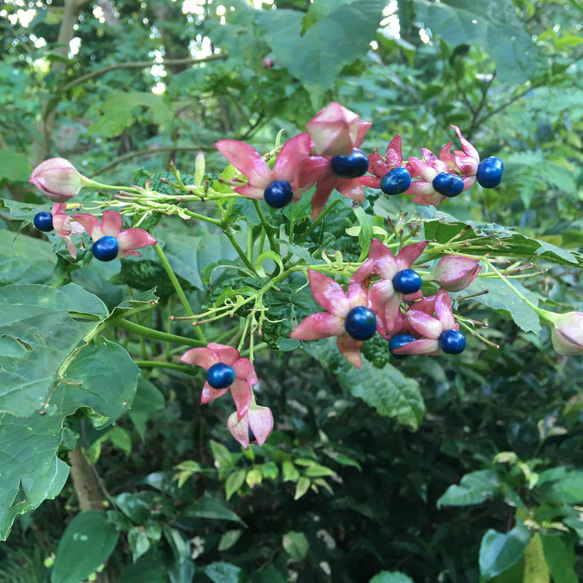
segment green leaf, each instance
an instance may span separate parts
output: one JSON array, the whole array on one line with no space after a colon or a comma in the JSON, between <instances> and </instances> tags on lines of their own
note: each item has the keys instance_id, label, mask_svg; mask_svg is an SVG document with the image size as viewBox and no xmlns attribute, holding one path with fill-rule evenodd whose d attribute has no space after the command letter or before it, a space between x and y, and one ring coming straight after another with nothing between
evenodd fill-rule
<instances>
[{"instance_id":1,"label":"green leaf","mask_svg":"<svg viewBox=\"0 0 583 583\"><path fill-rule=\"evenodd\" d=\"M132 448L132 443L130 434L124 429L120 427L114 427L108 432L108 436L111 440L114 445L126 453L126 455L130 455Z\"/></svg>"},{"instance_id":2,"label":"green leaf","mask_svg":"<svg viewBox=\"0 0 583 583\"><path fill-rule=\"evenodd\" d=\"M13 284L37 284L46 283L51 280L56 263L56 257L53 253L51 244L45 241L18 234L3 228L0 232L0 246L2 250L0 257L0 286L7 286Z\"/></svg>"},{"instance_id":3,"label":"green leaf","mask_svg":"<svg viewBox=\"0 0 583 583\"><path fill-rule=\"evenodd\" d=\"M183 512L184 516L206 518L214 520L224 520L236 522L246 527L247 526L243 520L236 514L228 508L216 501L210 500L202 500L185 508Z\"/></svg>"},{"instance_id":4,"label":"green leaf","mask_svg":"<svg viewBox=\"0 0 583 583\"><path fill-rule=\"evenodd\" d=\"M152 412L162 410L165 404L164 394L147 380L140 376L138 382L137 391L128 415L132 421L142 440L145 441L146 428L147 420Z\"/></svg>"},{"instance_id":5,"label":"green leaf","mask_svg":"<svg viewBox=\"0 0 583 583\"><path fill-rule=\"evenodd\" d=\"M210 440L210 444L214 460L220 465L230 466L233 462L229 450L223 445L213 440Z\"/></svg>"},{"instance_id":6,"label":"green leaf","mask_svg":"<svg viewBox=\"0 0 583 583\"><path fill-rule=\"evenodd\" d=\"M482 539L479 558L480 572L482 580L486 581L497 575L502 573L510 568L522 557L531 537L531 532L526 526L520 524L505 534L499 533L491 529L487 531Z\"/></svg>"},{"instance_id":7,"label":"green leaf","mask_svg":"<svg viewBox=\"0 0 583 583\"><path fill-rule=\"evenodd\" d=\"M545 559L540 534L536 533L531 539L524 551L524 569L523 580L532 583L549 583L550 574Z\"/></svg>"},{"instance_id":8,"label":"green leaf","mask_svg":"<svg viewBox=\"0 0 583 583\"><path fill-rule=\"evenodd\" d=\"M3 445L0 451L0 466L2 470L0 485L0 538L5 538L15 517L36 508L44 499L55 497L63 487L68 473L68 466L56 457L61 440L64 418L81 408L87 407L104 420L112 420L127 411L135 392L139 370L124 349L115 343L101 339L95 345L82 347L75 355L66 371L55 384L43 407L29 417L15 417L6 413L0 415L0 441ZM12 455L18 449L19 456Z\"/></svg>"},{"instance_id":9,"label":"green leaf","mask_svg":"<svg viewBox=\"0 0 583 583\"><path fill-rule=\"evenodd\" d=\"M222 562L216 562L205 567L204 573L215 583L242 583L244 580L244 573L240 568L228 563Z\"/></svg>"},{"instance_id":10,"label":"green leaf","mask_svg":"<svg viewBox=\"0 0 583 583\"><path fill-rule=\"evenodd\" d=\"M115 497L115 501L120 510L135 523L140 525L146 523L150 515L150 509L154 503L155 498L160 495L150 491L145 491L133 494L131 493L123 493Z\"/></svg>"},{"instance_id":11,"label":"green leaf","mask_svg":"<svg viewBox=\"0 0 583 583\"><path fill-rule=\"evenodd\" d=\"M412 579L405 575L401 573L397 572L393 572L383 571L374 576L368 583L413 583Z\"/></svg>"},{"instance_id":12,"label":"green leaf","mask_svg":"<svg viewBox=\"0 0 583 583\"><path fill-rule=\"evenodd\" d=\"M540 60L538 49L517 17L515 8L510 0L490 0L486 2L475 2L471 0L450 0L446 3L436 4L427 0L416 0L418 19L453 46L475 43L488 52L496 63L496 68L501 80L513 83L524 83L538 72Z\"/></svg>"},{"instance_id":13,"label":"green leaf","mask_svg":"<svg viewBox=\"0 0 583 583\"><path fill-rule=\"evenodd\" d=\"M0 149L0 179L6 179L12 182L26 182L28 181L32 171L32 166L26 155L8 150Z\"/></svg>"},{"instance_id":14,"label":"green leaf","mask_svg":"<svg viewBox=\"0 0 583 583\"><path fill-rule=\"evenodd\" d=\"M117 543L119 533L112 524L108 522L106 513L93 510L79 513L67 527L59 543L51 576L51 583L79 583L85 579L109 558Z\"/></svg>"},{"instance_id":15,"label":"green leaf","mask_svg":"<svg viewBox=\"0 0 583 583\"><path fill-rule=\"evenodd\" d=\"M371 219L365 212L362 207L358 207L352 210L359 221L361 228L358 237L360 246L362 250L358 261L363 261L368 255L373 235L373 231Z\"/></svg>"},{"instance_id":16,"label":"green leaf","mask_svg":"<svg viewBox=\"0 0 583 583\"><path fill-rule=\"evenodd\" d=\"M544 556L549 569L555 583L578 583L579 579L574 570L576 559L575 553L573 545L567 545L564 539L558 536L541 535Z\"/></svg>"},{"instance_id":17,"label":"green leaf","mask_svg":"<svg viewBox=\"0 0 583 583\"><path fill-rule=\"evenodd\" d=\"M222 535L218 546L218 550L222 552L227 550L234 546L238 541L242 534L243 530L237 529L239 530L230 530L226 532Z\"/></svg>"},{"instance_id":18,"label":"green leaf","mask_svg":"<svg viewBox=\"0 0 583 583\"><path fill-rule=\"evenodd\" d=\"M424 413L424 405L418 382L411 378L406 377L397 369L388 363L381 369L375 368L372 364L363 359L361 371L353 367L345 367L339 372L338 377L344 389L348 391L354 396L362 398L369 406L374 407L379 415L397 418L400 423L409 425L412 429L417 429Z\"/></svg>"},{"instance_id":19,"label":"green leaf","mask_svg":"<svg viewBox=\"0 0 583 583\"><path fill-rule=\"evenodd\" d=\"M293 561L300 562L304 560L309 550L309 543L305 535L301 532L290 531L284 534L282 544L283 548Z\"/></svg>"},{"instance_id":20,"label":"green leaf","mask_svg":"<svg viewBox=\"0 0 583 583\"><path fill-rule=\"evenodd\" d=\"M310 487L311 483L310 479L302 476L298 481L296 485L295 495L294 496L294 500L298 500L305 495Z\"/></svg>"},{"instance_id":21,"label":"green leaf","mask_svg":"<svg viewBox=\"0 0 583 583\"><path fill-rule=\"evenodd\" d=\"M549 493L554 499L567 504L577 504L583 502L583 471L571 471L564 477L555 482L549 487L545 487L544 491Z\"/></svg>"},{"instance_id":22,"label":"green leaf","mask_svg":"<svg viewBox=\"0 0 583 583\"><path fill-rule=\"evenodd\" d=\"M166 583L167 579L166 570L163 564L160 560L152 558L150 554L149 556L139 559L134 565L130 565L123 568L120 574L119 583Z\"/></svg>"},{"instance_id":23,"label":"green leaf","mask_svg":"<svg viewBox=\"0 0 583 583\"><path fill-rule=\"evenodd\" d=\"M319 20L301 37L303 15L299 11L282 9L258 14L257 20L263 32L262 37L271 48L275 56L275 60L285 66L293 76L300 80L303 86L317 97L335 85L343 67L366 55L370 48L370 42L376 39L376 31L379 25L382 10L385 6L384 0L359 0L340 7Z\"/></svg>"},{"instance_id":24,"label":"green leaf","mask_svg":"<svg viewBox=\"0 0 583 583\"><path fill-rule=\"evenodd\" d=\"M484 470L470 473L463 476L459 485L451 485L445 493L437 502L437 507L446 506L463 506L479 504L500 494L501 488L501 482L498 473L492 470Z\"/></svg>"},{"instance_id":25,"label":"green leaf","mask_svg":"<svg viewBox=\"0 0 583 583\"><path fill-rule=\"evenodd\" d=\"M145 554L150 548L151 544L149 539L146 534L144 530L140 529L132 529L128 534L128 541L133 557L133 562L136 562L138 558Z\"/></svg>"},{"instance_id":26,"label":"green leaf","mask_svg":"<svg viewBox=\"0 0 583 583\"><path fill-rule=\"evenodd\" d=\"M240 469L231 473L227 478L225 485L226 495L226 499L229 500L241 487L245 482L246 477L246 473L247 473L245 469Z\"/></svg>"},{"instance_id":27,"label":"green leaf","mask_svg":"<svg viewBox=\"0 0 583 583\"><path fill-rule=\"evenodd\" d=\"M284 482L292 481L296 481L300 476L299 472L292 462L289 460L285 460L282 465L283 478Z\"/></svg>"}]
</instances>

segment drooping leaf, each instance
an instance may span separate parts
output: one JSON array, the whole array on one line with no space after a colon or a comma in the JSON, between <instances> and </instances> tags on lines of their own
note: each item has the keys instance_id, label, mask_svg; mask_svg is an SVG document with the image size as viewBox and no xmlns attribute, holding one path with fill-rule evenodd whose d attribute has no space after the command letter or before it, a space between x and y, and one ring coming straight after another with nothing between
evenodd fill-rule
<instances>
[{"instance_id":1,"label":"drooping leaf","mask_svg":"<svg viewBox=\"0 0 583 583\"><path fill-rule=\"evenodd\" d=\"M309 543L304 533L300 532L290 531L283 535L283 539L282 544L284 549L294 562L300 562L304 560L309 550Z\"/></svg>"},{"instance_id":2,"label":"drooping leaf","mask_svg":"<svg viewBox=\"0 0 583 583\"><path fill-rule=\"evenodd\" d=\"M401 573L397 572L392 572L384 571L379 573L372 578L369 583L413 583L411 578Z\"/></svg>"},{"instance_id":3,"label":"drooping leaf","mask_svg":"<svg viewBox=\"0 0 583 583\"><path fill-rule=\"evenodd\" d=\"M484 470L470 473L463 476L459 485L451 485L443 495L437 500L437 506L464 506L478 504L493 498L500 493L501 481L498 473L492 470Z\"/></svg>"},{"instance_id":4,"label":"drooping leaf","mask_svg":"<svg viewBox=\"0 0 583 583\"><path fill-rule=\"evenodd\" d=\"M119 533L114 526L108 522L106 513L95 510L79 513L67 527L59 543L51 576L51 583L79 583L84 580L109 558L118 541Z\"/></svg>"},{"instance_id":5,"label":"drooping leaf","mask_svg":"<svg viewBox=\"0 0 583 583\"><path fill-rule=\"evenodd\" d=\"M206 518L214 520L224 520L237 522L244 526L246 526L245 522L236 514L231 510L217 501L209 500L203 500L191 505L184 509L183 514L189 517L195 517Z\"/></svg>"},{"instance_id":6,"label":"drooping leaf","mask_svg":"<svg viewBox=\"0 0 583 583\"><path fill-rule=\"evenodd\" d=\"M521 523L505 534L499 533L492 529L488 530L482 539L479 558L480 572L482 579L486 581L491 578L502 573L510 568L522 557L531 537L531 531Z\"/></svg>"},{"instance_id":7,"label":"drooping leaf","mask_svg":"<svg viewBox=\"0 0 583 583\"><path fill-rule=\"evenodd\" d=\"M558 536L545 535L541 535L544 557L549 569L555 583L577 583L579 579L574 569L576 560L575 553L573 546L566 543L565 539Z\"/></svg>"},{"instance_id":8,"label":"drooping leaf","mask_svg":"<svg viewBox=\"0 0 583 583\"><path fill-rule=\"evenodd\" d=\"M239 567L225 562L216 562L205 567L204 573L215 583L242 583L244 580L244 573Z\"/></svg>"}]
</instances>

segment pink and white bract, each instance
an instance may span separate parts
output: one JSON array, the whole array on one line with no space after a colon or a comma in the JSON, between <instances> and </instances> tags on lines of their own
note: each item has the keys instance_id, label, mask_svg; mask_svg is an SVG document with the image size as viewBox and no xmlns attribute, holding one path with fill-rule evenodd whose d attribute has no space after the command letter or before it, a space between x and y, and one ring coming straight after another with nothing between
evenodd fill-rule
<instances>
[{"instance_id":1,"label":"pink and white bract","mask_svg":"<svg viewBox=\"0 0 583 583\"><path fill-rule=\"evenodd\" d=\"M405 316L410 330L421 338L398 348L394 349L394 353L399 355L414 354L423 354L433 356L441 353L438 340L443 332L449 330L459 330L459 325L454 319L450 298L445 290L440 289L434 299L426 298L421 309L415 309L417 304L413 304L407 311ZM428 314L427 310L433 304L436 317Z\"/></svg>"},{"instance_id":2,"label":"pink and white bract","mask_svg":"<svg viewBox=\"0 0 583 583\"><path fill-rule=\"evenodd\" d=\"M462 257L460 256L450 255L441 259L431 273L431 278L444 289L449 292L457 292L466 288L477 276L481 270L478 259Z\"/></svg>"},{"instance_id":3,"label":"pink and white bract","mask_svg":"<svg viewBox=\"0 0 583 583\"><path fill-rule=\"evenodd\" d=\"M380 189L381 179L394 168L400 168L402 165L402 160L401 137L397 134L388 145L385 158L381 156L375 151L369 155L369 173L373 176L363 176L358 179L364 186Z\"/></svg>"},{"instance_id":4,"label":"pink and white bract","mask_svg":"<svg viewBox=\"0 0 583 583\"><path fill-rule=\"evenodd\" d=\"M332 279L319 272L308 270L308 276L311 290L315 300L329 313L318 313L307 317L295 328L290 337L299 340L309 341L337 336L337 347L342 354L354 367L361 368L361 355L360 351L363 341L353 339L345 330L345 320L350 310L358 306L368 307L368 281L372 273L373 260L367 260L358 269L349 281L347 294L342 290L341 286Z\"/></svg>"},{"instance_id":5,"label":"pink and white bract","mask_svg":"<svg viewBox=\"0 0 583 583\"><path fill-rule=\"evenodd\" d=\"M257 445L262 446L268 438L273 428L274 421L272 411L267 407L263 407L252 403L247 412L240 420L236 412L229 416L227 426L232 435L245 449L249 449L249 428L253 432Z\"/></svg>"},{"instance_id":6,"label":"pink and white bract","mask_svg":"<svg viewBox=\"0 0 583 583\"><path fill-rule=\"evenodd\" d=\"M180 361L191 365L198 366L206 370L215 364L222 363L233 368L235 372L235 379L230 387L223 389L215 389L206 382L203 387L201 398L201 404L206 404L220 397L230 390L237 409L238 420L242 419L246 414L251 404L253 395L251 387L257 384L258 380L253 365L248 358L241 358L238 350L233 347L215 343L209 343L207 347L190 349L181 356Z\"/></svg>"},{"instance_id":7,"label":"pink and white bract","mask_svg":"<svg viewBox=\"0 0 583 583\"><path fill-rule=\"evenodd\" d=\"M145 230L137 228L130 228L123 231L123 220L121 214L115 211L104 211L101 222L95 215L80 213L74 214L71 218L81 224L87 231L94 243L105 236L111 236L117 239L119 247L117 258L126 257L130 255L141 256L137 249L157 244L157 240Z\"/></svg>"},{"instance_id":8,"label":"pink and white bract","mask_svg":"<svg viewBox=\"0 0 583 583\"><path fill-rule=\"evenodd\" d=\"M583 354L583 313L579 312L570 312L559 316L554 320L551 330L551 338L554 349L559 355L570 356L579 355Z\"/></svg>"},{"instance_id":9,"label":"pink and white bract","mask_svg":"<svg viewBox=\"0 0 583 583\"><path fill-rule=\"evenodd\" d=\"M63 158L51 158L36 166L30 177L29 182L36 186L54 202L64 202L78 194L83 186L86 179L76 170L72 163Z\"/></svg>"},{"instance_id":10,"label":"pink and white bract","mask_svg":"<svg viewBox=\"0 0 583 583\"><path fill-rule=\"evenodd\" d=\"M214 145L236 169L248 179L247 185L234 188L234 192L246 197L263 201L265 189L274 181L283 180L291 184L293 192L293 202L299 200L302 193L309 189L313 184L298 186L297 175L301 162L309 157L311 149L311 139L308 134L304 133L298 135L286 142L279 153L273 169L270 168L260 154L250 145L234 140L220 140Z\"/></svg>"},{"instance_id":11,"label":"pink and white bract","mask_svg":"<svg viewBox=\"0 0 583 583\"><path fill-rule=\"evenodd\" d=\"M53 219L53 226L57 235L64 239L67 244L70 255L76 260L76 249L71 237L71 235L82 234L87 230L79 223L71 219L65 212L67 207L66 203L57 203L52 206L51 212Z\"/></svg>"}]
</instances>

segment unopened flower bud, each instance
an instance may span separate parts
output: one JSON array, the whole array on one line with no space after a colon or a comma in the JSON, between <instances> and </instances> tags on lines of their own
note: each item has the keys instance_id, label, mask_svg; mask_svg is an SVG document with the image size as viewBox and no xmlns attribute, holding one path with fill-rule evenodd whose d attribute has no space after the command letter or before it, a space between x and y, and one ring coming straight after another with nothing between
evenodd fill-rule
<instances>
[{"instance_id":1,"label":"unopened flower bud","mask_svg":"<svg viewBox=\"0 0 583 583\"><path fill-rule=\"evenodd\" d=\"M266 57L262 59L262 66L267 69L271 68L273 67L275 63L273 59L270 57Z\"/></svg>"},{"instance_id":2,"label":"unopened flower bud","mask_svg":"<svg viewBox=\"0 0 583 583\"><path fill-rule=\"evenodd\" d=\"M481 270L478 259L449 255L440 260L434 269L431 274L431 279L436 282L444 289L449 292L457 292L463 290L474 280Z\"/></svg>"},{"instance_id":3,"label":"unopened flower bud","mask_svg":"<svg viewBox=\"0 0 583 583\"><path fill-rule=\"evenodd\" d=\"M32 172L29 182L36 186L52 200L55 202L64 202L73 197L78 193L83 186L92 182L86 178L76 170L72 163L65 159L61 158L52 158L41 163Z\"/></svg>"},{"instance_id":4,"label":"unopened flower bud","mask_svg":"<svg viewBox=\"0 0 583 583\"><path fill-rule=\"evenodd\" d=\"M195 165L194 182L196 186L200 186L204 177L205 171L205 160L204 153L200 150L196 157L195 161Z\"/></svg>"},{"instance_id":5,"label":"unopened flower bud","mask_svg":"<svg viewBox=\"0 0 583 583\"><path fill-rule=\"evenodd\" d=\"M551 333L552 344L556 352L561 355L568 356L580 355L583 354L583 313L579 312L571 312L560 316L553 321Z\"/></svg>"}]
</instances>

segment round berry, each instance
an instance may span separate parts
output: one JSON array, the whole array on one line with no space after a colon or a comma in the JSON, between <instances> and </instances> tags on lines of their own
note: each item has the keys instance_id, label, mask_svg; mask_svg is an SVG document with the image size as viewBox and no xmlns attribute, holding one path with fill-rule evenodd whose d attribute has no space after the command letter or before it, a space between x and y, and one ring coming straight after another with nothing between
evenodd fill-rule
<instances>
[{"instance_id":1,"label":"round berry","mask_svg":"<svg viewBox=\"0 0 583 583\"><path fill-rule=\"evenodd\" d=\"M353 179L362 176L367 172L369 165L368 156L362 151L355 148L350 155L344 156L333 156L331 160L331 168L334 174L345 179Z\"/></svg>"},{"instance_id":2,"label":"round berry","mask_svg":"<svg viewBox=\"0 0 583 583\"><path fill-rule=\"evenodd\" d=\"M117 257L119 248L118 242L114 236L104 236L96 241L92 246L92 252L96 259L106 262L114 260Z\"/></svg>"},{"instance_id":3,"label":"round berry","mask_svg":"<svg viewBox=\"0 0 583 583\"><path fill-rule=\"evenodd\" d=\"M416 339L413 335L404 333L400 333L393 336L389 341L389 350L392 356L396 359L402 359L409 355L403 354L396 354L392 351L412 342L416 340Z\"/></svg>"},{"instance_id":4,"label":"round berry","mask_svg":"<svg viewBox=\"0 0 583 583\"><path fill-rule=\"evenodd\" d=\"M435 191L443 196L450 197L454 197L460 194L463 190L465 185L463 180L459 175L442 172L435 177L432 184Z\"/></svg>"},{"instance_id":5,"label":"round berry","mask_svg":"<svg viewBox=\"0 0 583 583\"><path fill-rule=\"evenodd\" d=\"M34 216L33 223L35 228L43 232L49 232L54 230L52 214L47 212L39 212Z\"/></svg>"},{"instance_id":6,"label":"round berry","mask_svg":"<svg viewBox=\"0 0 583 583\"><path fill-rule=\"evenodd\" d=\"M466 344L466 339L463 333L456 330L445 330L439 337L438 341L440 349L447 354L459 354L464 351Z\"/></svg>"},{"instance_id":7,"label":"round berry","mask_svg":"<svg viewBox=\"0 0 583 583\"><path fill-rule=\"evenodd\" d=\"M498 186L502 179L504 164L502 160L496 157L488 157L480 162L477 171L477 180L480 185L485 188L493 188Z\"/></svg>"},{"instance_id":8,"label":"round berry","mask_svg":"<svg viewBox=\"0 0 583 583\"><path fill-rule=\"evenodd\" d=\"M411 186L411 177L407 168L401 167L397 168L394 168L390 171L381 179L380 188L382 192L388 195L396 195L405 192Z\"/></svg>"},{"instance_id":9,"label":"round berry","mask_svg":"<svg viewBox=\"0 0 583 583\"><path fill-rule=\"evenodd\" d=\"M233 367L227 365L219 362L210 367L207 372L207 381L210 386L215 389L225 389L232 385L235 379L235 372Z\"/></svg>"},{"instance_id":10,"label":"round berry","mask_svg":"<svg viewBox=\"0 0 583 583\"><path fill-rule=\"evenodd\" d=\"M291 184L284 180L276 180L268 185L264 192L264 201L270 206L274 208L282 208L289 204L293 197L293 193Z\"/></svg>"},{"instance_id":11,"label":"round berry","mask_svg":"<svg viewBox=\"0 0 583 583\"><path fill-rule=\"evenodd\" d=\"M405 295L415 293L421 289L422 279L420 275L415 271L411 269L407 269L397 272L392 281L394 289L398 292Z\"/></svg>"},{"instance_id":12,"label":"round berry","mask_svg":"<svg viewBox=\"0 0 583 583\"><path fill-rule=\"evenodd\" d=\"M375 313L370 309L363 306L358 306L351 309L346 317L345 324L345 330L353 339L363 341L370 339L375 334L377 327Z\"/></svg>"}]
</instances>

